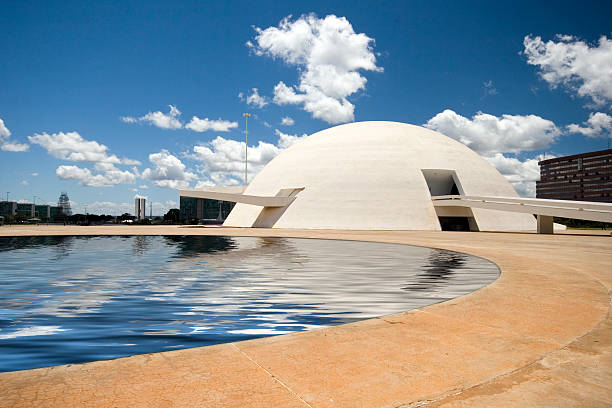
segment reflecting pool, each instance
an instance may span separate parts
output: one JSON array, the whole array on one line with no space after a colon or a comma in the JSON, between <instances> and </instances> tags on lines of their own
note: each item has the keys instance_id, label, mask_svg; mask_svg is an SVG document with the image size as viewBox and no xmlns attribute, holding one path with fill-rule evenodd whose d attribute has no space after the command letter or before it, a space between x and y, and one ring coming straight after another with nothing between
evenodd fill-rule
<instances>
[{"instance_id":1,"label":"reflecting pool","mask_svg":"<svg viewBox=\"0 0 612 408\"><path fill-rule=\"evenodd\" d=\"M499 274L498 268L487 260L455 252L403 245L363 242L274 238L189 236L116 236L112 237L46 237L0 238L0 372L113 358L138 354L222 343L324 327L414 309L469 293L495 280Z\"/></svg>"}]
</instances>

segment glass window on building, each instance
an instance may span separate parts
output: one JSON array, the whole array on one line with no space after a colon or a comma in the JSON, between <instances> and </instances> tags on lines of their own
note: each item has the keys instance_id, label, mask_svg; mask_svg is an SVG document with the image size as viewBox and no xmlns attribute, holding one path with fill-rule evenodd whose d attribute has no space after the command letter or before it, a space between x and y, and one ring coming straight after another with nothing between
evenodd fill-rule
<instances>
[{"instance_id":1,"label":"glass window on building","mask_svg":"<svg viewBox=\"0 0 612 408\"><path fill-rule=\"evenodd\" d=\"M188 197L180 197L180 218L182 223L188 223L193 224L201 222L214 223L222 223L227 217L233 208L235 203L224 201Z\"/></svg>"},{"instance_id":2,"label":"glass window on building","mask_svg":"<svg viewBox=\"0 0 612 408\"><path fill-rule=\"evenodd\" d=\"M197 220L197 198L187 197L180 197L180 218L181 222L186 223L192 220Z\"/></svg>"}]
</instances>

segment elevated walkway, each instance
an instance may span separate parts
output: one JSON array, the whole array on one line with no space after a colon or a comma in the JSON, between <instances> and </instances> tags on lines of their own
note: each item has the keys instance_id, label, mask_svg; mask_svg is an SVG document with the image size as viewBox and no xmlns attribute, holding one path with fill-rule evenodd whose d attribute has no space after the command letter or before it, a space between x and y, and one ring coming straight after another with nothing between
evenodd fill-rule
<instances>
[{"instance_id":1,"label":"elevated walkway","mask_svg":"<svg viewBox=\"0 0 612 408\"><path fill-rule=\"evenodd\" d=\"M612 203L603 203L579 201L557 200L530 198L479 196L458 195L432 196L434 207L459 207L478 208L512 212L533 214L537 216L538 223L538 233L553 234L553 216L559 217L604 222L612 222Z\"/></svg>"},{"instance_id":2,"label":"elevated walkway","mask_svg":"<svg viewBox=\"0 0 612 408\"><path fill-rule=\"evenodd\" d=\"M213 188L205 190L179 190L179 196L186 197L208 199L255 205L265 207L285 207L291 204L295 199L297 194L305 188L292 188L282 189L274 196L258 196L241 194L244 190L243 186L238 186L233 190L217 188ZM239 192L235 189L242 188Z\"/></svg>"}]
</instances>

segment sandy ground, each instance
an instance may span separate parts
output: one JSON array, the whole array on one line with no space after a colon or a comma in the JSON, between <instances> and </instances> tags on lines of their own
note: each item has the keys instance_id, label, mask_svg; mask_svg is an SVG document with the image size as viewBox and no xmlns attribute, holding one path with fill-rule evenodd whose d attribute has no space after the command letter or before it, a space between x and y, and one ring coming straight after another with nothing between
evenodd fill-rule
<instances>
[{"instance_id":1,"label":"sandy ground","mask_svg":"<svg viewBox=\"0 0 612 408\"><path fill-rule=\"evenodd\" d=\"M129 357L121 359L0 374L0 407L364 407L463 406L502 407L527 406L564 407L612 407L612 322L610 315L612 276L612 238L609 231L570 231L550 236L520 233L490 233L395 231L327 231L135 226L67 227L61 226L0 226L0 236L57 235L214 235L298 237L403 243L456 250L491 259L503 272L496 282L472 294L414 311L324 329L229 344Z\"/></svg>"}]
</instances>

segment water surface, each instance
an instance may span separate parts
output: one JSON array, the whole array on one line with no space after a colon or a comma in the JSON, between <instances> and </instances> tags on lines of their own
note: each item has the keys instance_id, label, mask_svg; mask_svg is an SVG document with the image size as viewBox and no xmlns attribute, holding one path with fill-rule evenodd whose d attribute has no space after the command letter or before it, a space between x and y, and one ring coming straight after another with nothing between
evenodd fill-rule
<instances>
[{"instance_id":1,"label":"water surface","mask_svg":"<svg viewBox=\"0 0 612 408\"><path fill-rule=\"evenodd\" d=\"M499 273L498 268L487 260L455 252L403 245L361 242L276 238L188 236L117 236L113 237L42 237L0 238L0 372L113 358L130 355L221 343L323 327L414 309L469 293L495 280Z\"/></svg>"}]
</instances>

